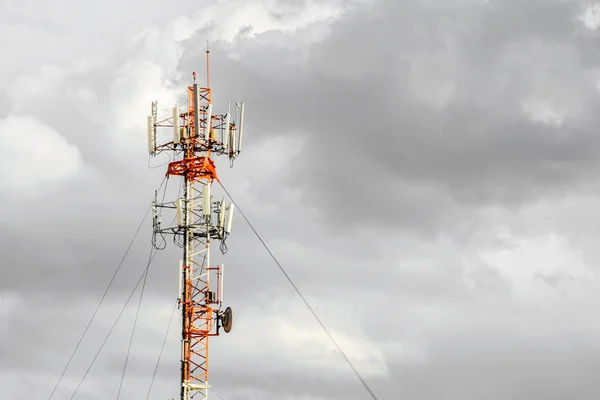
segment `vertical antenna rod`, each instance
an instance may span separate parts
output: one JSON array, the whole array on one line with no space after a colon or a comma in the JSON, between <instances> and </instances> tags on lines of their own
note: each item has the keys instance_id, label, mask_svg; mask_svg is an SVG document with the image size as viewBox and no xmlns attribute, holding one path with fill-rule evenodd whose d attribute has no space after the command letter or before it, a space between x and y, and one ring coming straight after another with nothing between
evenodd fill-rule
<instances>
[{"instance_id":1,"label":"vertical antenna rod","mask_svg":"<svg viewBox=\"0 0 600 400\"><path fill-rule=\"evenodd\" d=\"M206 60L206 66L207 84L207 88L210 88L210 62L209 58L210 56L210 52L208 43L208 39L207 41Z\"/></svg>"},{"instance_id":2,"label":"vertical antenna rod","mask_svg":"<svg viewBox=\"0 0 600 400\"><path fill-rule=\"evenodd\" d=\"M178 274L180 278L178 298L181 309L181 400L207 399L209 386L208 363L209 336L219 336L221 327L225 332L231 331L233 315L230 307L222 309L223 265L211 266L211 241L225 242L230 233L234 207L222 201L216 201L211 194L211 185L214 180L219 180L212 155L226 155L232 161L237 155L234 132L242 127L230 122L230 114L212 115L212 92L210 88L209 51L207 45L206 58L207 87L200 87L196 80L196 72L193 73L193 84L187 87L187 110L181 113L176 105L170 118L160 120L156 117L157 103L153 103L153 115L148 118L149 153L154 156L163 152L171 152L175 161L169 163L166 176L182 176L185 189L183 197L164 203L153 202L154 223L153 228L154 235L174 235L176 243L182 248L183 260L180 264ZM157 128L168 127L173 130L173 141L161 144L157 142ZM163 212L176 212L176 226L161 226ZM228 247L221 245L222 253Z\"/></svg>"}]
</instances>

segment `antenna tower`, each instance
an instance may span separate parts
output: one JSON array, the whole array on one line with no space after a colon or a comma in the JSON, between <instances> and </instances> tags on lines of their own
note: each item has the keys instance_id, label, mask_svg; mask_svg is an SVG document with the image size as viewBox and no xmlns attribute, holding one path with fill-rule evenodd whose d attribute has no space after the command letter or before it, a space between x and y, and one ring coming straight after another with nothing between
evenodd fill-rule
<instances>
[{"instance_id":1,"label":"antenna tower","mask_svg":"<svg viewBox=\"0 0 600 400\"><path fill-rule=\"evenodd\" d=\"M223 265L211 266L211 241L219 241L222 253L226 252L225 241L231 231L234 205L221 200L215 200L211 193L211 185L215 179L219 181L212 155L223 155L228 157L232 166L235 158L239 155L242 142L244 109L244 103L236 103L235 116L231 116L230 110L224 114L213 114L209 69L209 52L207 48L206 55L206 87L200 87L196 81L196 72L193 73L193 85L187 87L187 108L181 111L176 104L169 118L158 120L158 101L152 102L152 114L147 118L148 136L148 150L151 156L166 152L170 153L173 161L168 164L166 176L179 176L183 178L184 196L168 202L158 203L156 193L153 203L153 236L173 235L175 243L183 248L183 256L178 269L178 300L182 318L181 330L181 400L198 399L207 399L209 386L209 371L208 367L209 337L219 335L221 328L226 332L231 331L233 315L230 307L223 309ZM162 226L162 212L165 208L176 212L175 226ZM159 144L158 128L170 128L173 136Z\"/></svg>"}]
</instances>

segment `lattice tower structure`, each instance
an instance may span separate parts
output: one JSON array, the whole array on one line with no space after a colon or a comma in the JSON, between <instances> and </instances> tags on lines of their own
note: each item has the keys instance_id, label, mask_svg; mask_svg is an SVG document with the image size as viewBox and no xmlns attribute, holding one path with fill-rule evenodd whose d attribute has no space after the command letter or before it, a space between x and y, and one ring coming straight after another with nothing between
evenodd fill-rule
<instances>
[{"instance_id":1,"label":"lattice tower structure","mask_svg":"<svg viewBox=\"0 0 600 400\"><path fill-rule=\"evenodd\" d=\"M229 157L231 165L240 152L243 130L244 103L235 103L235 116L231 115L231 107L226 114L213 114L212 99L209 76L209 54L207 50L207 87L199 87L193 72L194 84L187 87L187 108L182 110L175 106L170 117L162 120L158 120L158 102L152 102L152 112L148 119L148 151L152 156L169 151L173 161L168 164L166 177L179 176L183 181L184 195L169 202L158 202L156 193L153 203L153 221L154 243L157 236L174 235L174 241L183 248L183 259L179 262L178 278L178 299L181 311L181 400L198 399L207 399L209 386L209 337L220 335L220 329L230 332L233 315L230 307L223 309L223 265L211 266L211 242L220 242L221 251L226 252L225 241L231 231L234 206L211 196L211 187L214 180L219 181L213 156L217 155ZM176 212L175 226L162 226L162 212L165 208ZM172 128L172 140L159 144L158 131L162 128Z\"/></svg>"}]
</instances>

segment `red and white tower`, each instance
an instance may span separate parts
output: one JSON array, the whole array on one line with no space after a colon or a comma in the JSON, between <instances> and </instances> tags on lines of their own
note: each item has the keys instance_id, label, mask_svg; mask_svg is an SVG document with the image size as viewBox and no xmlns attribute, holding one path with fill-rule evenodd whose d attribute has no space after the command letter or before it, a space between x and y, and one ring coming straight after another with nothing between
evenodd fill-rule
<instances>
[{"instance_id":1,"label":"red and white tower","mask_svg":"<svg viewBox=\"0 0 600 400\"><path fill-rule=\"evenodd\" d=\"M222 251L227 248L223 245L231 230L234 205L216 200L211 195L211 186L214 180L219 180L212 155L225 155L232 161L239 155L243 132L244 103L236 103L234 115L229 111L224 114L213 114L209 74L209 50L206 54L207 81L205 88L197 85L195 72L193 85L187 87L187 109L181 110L176 105L170 117L159 121L157 102L152 102L152 115L148 117L148 151L152 155L170 151L173 161L168 164L166 177L177 176L183 177L184 195L169 202L153 202L153 230L155 235L176 235L174 242L183 247L183 258L179 265L179 301L182 313L181 362L181 400L198 399L207 399L209 384L208 356L209 352L209 337L219 335L221 329L228 333L231 329L233 316L230 308L223 309L223 265L211 266L211 242L220 241ZM175 210L176 216L173 226L162 226L161 216L164 209ZM171 128L173 137L159 145L158 131L162 128Z\"/></svg>"}]
</instances>

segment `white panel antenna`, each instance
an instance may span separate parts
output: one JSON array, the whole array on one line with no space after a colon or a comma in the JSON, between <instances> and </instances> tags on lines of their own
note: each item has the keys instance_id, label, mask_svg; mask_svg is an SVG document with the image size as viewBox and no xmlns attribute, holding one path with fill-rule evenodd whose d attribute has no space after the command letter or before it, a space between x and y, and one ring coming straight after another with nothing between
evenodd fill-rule
<instances>
[{"instance_id":1,"label":"white panel antenna","mask_svg":"<svg viewBox=\"0 0 600 400\"><path fill-rule=\"evenodd\" d=\"M239 129L237 151L239 152L241 151L242 143L243 128L244 116L244 104L245 103L241 102L240 109Z\"/></svg>"},{"instance_id":2,"label":"white panel antenna","mask_svg":"<svg viewBox=\"0 0 600 400\"><path fill-rule=\"evenodd\" d=\"M225 201L223 200L222 199L220 207L219 220L219 228L222 229L224 228L225 218Z\"/></svg>"},{"instance_id":3,"label":"white panel antenna","mask_svg":"<svg viewBox=\"0 0 600 400\"><path fill-rule=\"evenodd\" d=\"M233 127L235 128L231 131L231 152L232 150L231 156L234 157L235 157L236 151L236 133L237 127Z\"/></svg>"},{"instance_id":4,"label":"white panel antenna","mask_svg":"<svg viewBox=\"0 0 600 400\"><path fill-rule=\"evenodd\" d=\"M176 216L177 224L178 226L182 226L184 221L183 220L182 203L182 199L180 198L176 200Z\"/></svg>"},{"instance_id":5,"label":"white panel antenna","mask_svg":"<svg viewBox=\"0 0 600 400\"><path fill-rule=\"evenodd\" d=\"M230 115L231 114L227 113L225 119L225 124L224 143L224 148L228 148L229 143L230 129Z\"/></svg>"},{"instance_id":6,"label":"white panel antenna","mask_svg":"<svg viewBox=\"0 0 600 400\"><path fill-rule=\"evenodd\" d=\"M156 131L154 123L154 120L152 116L148 116L147 118L148 140L148 152L150 153L154 153L156 149Z\"/></svg>"},{"instance_id":7,"label":"white panel antenna","mask_svg":"<svg viewBox=\"0 0 600 400\"><path fill-rule=\"evenodd\" d=\"M179 109L176 105L173 109L173 140L174 144L178 144L180 143L181 135L179 124Z\"/></svg>"},{"instance_id":8,"label":"white panel antenna","mask_svg":"<svg viewBox=\"0 0 600 400\"><path fill-rule=\"evenodd\" d=\"M211 209L210 204L211 206L210 195L210 186L208 183L203 186L203 214L208 217L211 213Z\"/></svg>"},{"instance_id":9,"label":"white panel antenna","mask_svg":"<svg viewBox=\"0 0 600 400\"><path fill-rule=\"evenodd\" d=\"M181 359L180 361L184 362L186 358L185 357L185 341L183 338L180 340L181 354Z\"/></svg>"},{"instance_id":10,"label":"white panel antenna","mask_svg":"<svg viewBox=\"0 0 600 400\"><path fill-rule=\"evenodd\" d=\"M230 204L228 212L226 225L225 227L225 231L226 233L230 233L231 231L233 216L234 210L234 204Z\"/></svg>"},{"instance_id":11,"label":"white panel antenna","mask_svg":"<svg viewBox=\"0 0 600 400\"><path fill-rule=\"evenodd\" d=\"M211 126L212 108L212 104L208 104L206 112L206 117L205 134L205 138L208 142L208 140L210 136L211 130L212 124Z\"/></svg>"}]
</instances>

